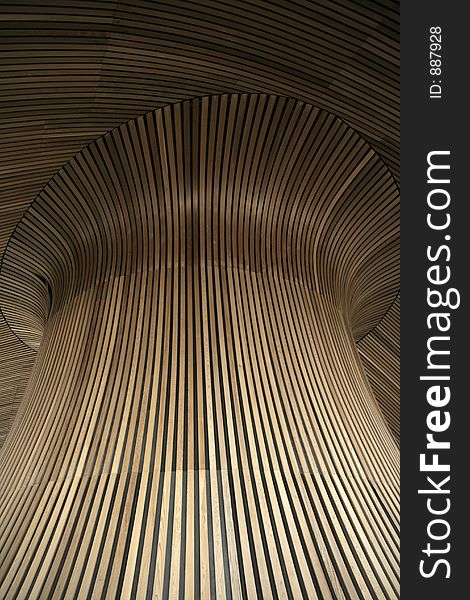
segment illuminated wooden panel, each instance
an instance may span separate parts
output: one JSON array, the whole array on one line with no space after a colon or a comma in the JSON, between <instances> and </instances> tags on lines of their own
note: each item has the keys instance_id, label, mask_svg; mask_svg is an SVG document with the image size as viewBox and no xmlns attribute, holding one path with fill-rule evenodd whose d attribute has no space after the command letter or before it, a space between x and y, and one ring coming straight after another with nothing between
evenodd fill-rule
<instances>
[{"instance_id":1,"label":"illuminated wooden panel","mask_svg":"<svg viewBox=\"0 0 470 600\"><path fill-rule=\"evenodd\" d=\"M395 1L368 2L343 0L299 1L288 0L216 1L91 0L78 3L55 0L51 3L2 2L0 12L2 73L0 119L0 250L2 254L17 224L51 177L85 146L127 120L154 109L189 98L228 92L269 93L297 98L339 116L369 142L394 175L399 178L399 4ZM11 334L0 307L0 391L0 414L9 416L0 418L0 448L9 428L31 370L31 351ZM37 346L43 322L37 320L27 325L32 344ZM389 297L383 298L383 313L389 308ZM32 319L42 316L33 312L29 313ZM395 292L400 286L395 275Z\"/></svg>"},{"instance_id":2,"label":"illuminated wooden panel","mask_svg":"<svg viewBox=\"0 0 470 600\"><path fill-rule=\"evenodd\" d=\"M400 381L400 295L396 299L380 323L358 343L358 351L368 379L381 409L395 437L399 442L400 434L400 391L399 387Z\"/></svg>"},{"instance_id":3,"label":"illuminated wooden panel","mask_svg":"<svg viewBox=\"0 0 470 600\"><path fill-rule=\"evenodd\" d=\"M384 306L395 297L398 266L398 191L389 170L364 139L335 116L295 100L264 95L225 95L189 101L154 111L120 127L81 152L50 181L15 230L5 254L0 278L1 304L11 330L38 353L21 414L0 456L0 597L185 597L398 598L398 449L373 395L354 341L384 324Z\"/></svg>"}]
</instances>

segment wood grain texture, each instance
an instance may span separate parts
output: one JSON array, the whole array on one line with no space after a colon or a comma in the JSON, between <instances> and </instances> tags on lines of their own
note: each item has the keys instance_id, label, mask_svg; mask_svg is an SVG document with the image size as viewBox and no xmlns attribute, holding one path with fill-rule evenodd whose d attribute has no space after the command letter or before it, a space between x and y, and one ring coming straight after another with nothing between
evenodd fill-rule
<instances>
[{"instance_id":1,"label":"wood grain texture","mask_svg":"<svg viewBox=\"0 0 470 600\"><path fill-rule=\"evenodd\" d=\"M244 94L207 97L153 111L112 131L79 154L52 179L19 223L5 253L0 279L3 311L14 333L38 352L22 415L0 456L0 594L4 597L97 597L396 598L398 594L398 449L369 386L354 340L379 324L395 293L398 270L398 191L389 170L365 141L338 118L302 102L273 96ZM15 309L29 284L32 288L22 311Z\"/></svg>"},{"instance_id":2,"label":"wood grain texture","mask_svg":"<svg viewBox=\"0 0 470 600\"><path fill-rule=\"evenodd\" d=\"M284 0L222 1L88 0L73 4L64 0L40 3L24 0L10 3L6 0L0 4L1 83L0 120L0 257L21 217L53 175L88 144L120 124L147 111L188 98L226 92L266 93L294 97L338 115L368 141L397 179L399 175L399 13L397 1L302 1ZM17 390L0 397L1 407L16 407L31 368L30 350L19 342L12 349L12 335L1 336L0 389ZM9 364L12 353L21 358L23 366L12 374ZM0 446L7 433L11 419L0 422ZM1 332L8 330L0 307ZM36 331L42 330L38 321Z\"/></svg>"},{"instance_id":3,"label":"wood grain texture","mask_svg":"<svg viewBox=\"0 0 470 600\"><path fill-rule=\"evenodd\" d=\"M399 263L399 75L398 3L391 1L198 0L82 0L0 2L1 48L0 155L0 598L397 598L399 549Z\"/></svg>"},{"instance_id":4,"label":"wood grain texture","mask_svg":"<svg viewBox=\"0 0 470 600\"><path fill-rule=\"evenodd\" d=\"M398 443L400 438L400 308L400 295L398 294L394 302L378 325L358 342L358 351L374 395Z\"/></svg>"}]
</instances>

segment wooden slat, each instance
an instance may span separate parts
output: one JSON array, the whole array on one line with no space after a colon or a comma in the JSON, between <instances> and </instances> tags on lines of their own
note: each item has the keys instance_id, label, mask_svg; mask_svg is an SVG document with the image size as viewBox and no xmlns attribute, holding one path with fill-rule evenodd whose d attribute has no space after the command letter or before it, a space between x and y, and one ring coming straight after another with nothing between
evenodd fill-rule
<instances>
[{"instance_id":1,"label":"wooden slat","mask_svg":"<svg viewBox=\"0 0 470 600\"><path fill-rule=\"evenodd\" d=\"M399 288L399 12L396 0L228 0L87 0L79 2L21 0L0 5L0 598L196 598L398 598Z\"/></svg>"},{"instance_id":2,"label":"wooden slat","mask_svg":"<svg viewBox=\"0 0 470 600\"><path fill-rule=\"evenodd\" d=\"M399 175L399 24L398 3L392 0L374 2L325 0L310 2L288 0L214 1L87 0L74 5L60 0L40 3L25 0L1 3L0 11L1 79L0 120L0 256L21 216L54 174L86 145L129 119L156 108L191 97L230 92L264 93L291 96L336 114L361 134L382 158L396 179ZM29 350L20 343L11 352L8 339L0 337L0 347L5 347L0 365L0 382L5 378L7 388L13 382L8 356L24 354L24 369L16 371L14 387L22 390L30 372ZM35 332L29 328L33 343L39 344L40 319ZM9 419L0 427L0 444L7 434ZM0 404L11 407L11 396L0 397ZM0 311L2 330L8 328ZM388 307L384 297L384 313Z\"/></svg>"},{"instance_id":3,"label":"wooden slat","mask_svg":"<svg viewBox=\"0 0 470 600\"><path fill-rule=\"evenodd\" d=\"M397 444L372 393L359 352L374 357L374 336L385 335L398 282L398 190L391 172L370 145L341 119L299 100L264 94L225 94L168 105L124 124L85 148L50 180L16 228L4 256L0 280L2 310L13 333L38 353L21 414L0 456L0 596L7 598L48 597L197 598L398 598L398 526L399 460Z\"/></svg>"}]
</instances>

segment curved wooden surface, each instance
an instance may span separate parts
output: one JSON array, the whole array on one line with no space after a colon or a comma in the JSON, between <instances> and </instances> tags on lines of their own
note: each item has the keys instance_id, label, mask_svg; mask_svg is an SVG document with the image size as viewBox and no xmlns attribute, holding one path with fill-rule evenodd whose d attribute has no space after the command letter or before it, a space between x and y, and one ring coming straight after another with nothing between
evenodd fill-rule
<instances>
[{"instance_id":1,"label":"curved wooden surface","mask_svg":"<svg viewBox=\"0 0 470 600\"><path fill-rule=\"evenodd\" d=\"M49 5L25 4L2 2L0 14L2 54L0 58L2 70L0 117L1 184L0 189L0 254L4 250L14 229L28 207L55 172L86 145L128 119L155 108L186 98L224 92L262 92L295 97L339 116L367 140L397 178L399 173L399 18L397 1L364 2L342 1L295 2L291 0L243 2L239 0L190 2L183 0L169 3L145 0L92 0L75 5L59 0ZM19 402L31 365L29 348L14 340L0 312L2 359L0 365L1 415L9 415ZM11 425L10 416L0 420L0 445ZM10 370L12 353L18 356L25 368Z\"/></svg>"},{"instance_id":2,"label":"curved wooden surface","mask_svg":"<svg viewBox=\"0 0 470 600\"><path fill-rule=\"evenodd\" d=\"M16 334L32 347L37 323L44 323L43 337L26 397L27 407L0 459L2 495L2 591L3 596L102 597L192 596L291 597L394 597L398 589L398 452L365 378L353 339L381 322L384 298L394 294L397 265L398 191L386 167L361 137L335 117L297 101L270 96L223 96L176 104L131 121L87 148L52 179L17 227L5 254L0 281L12 303L2 298L5 315ZM22 311L14 311L29 283L38 281Z\"/></svg>"},{"instance_id":3,"label":"curved wooden surface","mask_svg":"<svg viewBox=\"0 0 470 600\"><path fill-rule=\"evenodd\" d=\"M395 3L338 3L103 2L37 7L2 6L5 23L4 83L0 244L4 251L0 273L0 444L7 437L0 459L0 598L169 597L398 598L398 338L399 306L398 237L397 16Z\"/></svg>"},{"instance_id":4,"label":"curved wooden surface","mask_svg":"<svg viewBox=\"0 0 470 600\"><path fill-rule=\"evenodd\" d=\"M398 444L400 437L400 298L399 293L394 302L378 325L358 342L358 351L374 395Z\"/></svg>"}]
</instances>

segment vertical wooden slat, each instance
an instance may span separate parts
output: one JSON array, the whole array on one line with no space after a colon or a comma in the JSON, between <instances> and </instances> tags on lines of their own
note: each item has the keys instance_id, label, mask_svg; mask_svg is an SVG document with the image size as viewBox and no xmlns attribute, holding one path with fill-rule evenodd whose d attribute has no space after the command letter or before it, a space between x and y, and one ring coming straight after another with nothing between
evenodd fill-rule
<instances>
[{"instance_id":1,"label":"vertical wooden slat","mask_svg":"<svg viewBox=\"0 0 470 600\"><path fill-rule=\"evenodd\" d=\"M386 378L380 379L379 398L373 396L379 380L374 374L386 354L387 326L393 327L395 308L385 313L383 304L396 296L398 191L389 169L364 139L341 120L307 104L280 96L224 94L165 107L114 129L61 169L36 199L12 237L3 259L0 286L8 286L11 300L3 311L14 334L33 345L37 321L44 329L24 407L0 457L0 597L11 598L44 597L398 598L398 447L378 405L389 405ZM33 287L32 302L16 311L14 304L38 273L47 283ZM383 367L390 381L394 381L393 367Z\"/></svg>"}]
</instances>

